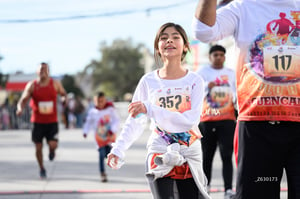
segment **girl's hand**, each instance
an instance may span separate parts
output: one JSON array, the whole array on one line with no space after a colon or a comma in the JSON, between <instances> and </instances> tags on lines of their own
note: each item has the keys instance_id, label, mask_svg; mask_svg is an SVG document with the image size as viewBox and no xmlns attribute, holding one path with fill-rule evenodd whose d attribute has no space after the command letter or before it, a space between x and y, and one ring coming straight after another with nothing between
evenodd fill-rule
<instances>
[{"instance_id":1,"label":"girl's hand","mask_svg":"<svg viewBox=\"0 0 300 199\"><path fill-rule=\"evenodd\" d=\"M119 161L119 157L111 153L110 152L107 156L107 165L113 169L118 169L117 164L118 166Z\"/></svg>"},{"instance_id":2,"label":"girl's hand","mask_svg":"<svg viewBox=\"0 0 300 199\"><path fill-rule=\"evenodd\" d=\"M142 113L146 114L147 112L147 110L144 104L145 103L140 102L142 101L136 101L138 102L134 102L130 104L128 108L128 112L130 113L133 118L135 118L138 114Z\"/></svg>"}]
</instances>

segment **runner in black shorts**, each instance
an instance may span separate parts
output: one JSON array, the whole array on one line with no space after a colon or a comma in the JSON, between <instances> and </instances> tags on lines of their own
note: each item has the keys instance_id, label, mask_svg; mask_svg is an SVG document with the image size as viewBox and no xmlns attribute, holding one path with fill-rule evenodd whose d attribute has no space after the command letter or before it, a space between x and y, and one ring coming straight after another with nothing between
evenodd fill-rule
<instances>
[{"instance_id":1,"label":"runner in black shorts","mask_svg":"<svg viewBox=\"0 0 300 199\"><path fill-rule=\"evenodd\" d=\"M32 109L31 122L33 123L32 136L32 140L35 144L36 152L36 156L40 170L40 178L46 178L46 171L43 164L43 157L42 150L43 144L43 140L45 137L49 146L49 160L52 161L55 156L55 151L57 147L58 137L58 131L57 108L57 94L60 94L62 97L62 101L65 102L66 97L66 93L62 85L59 81L52 79L49 75L49 66L45 63L41 63L37 71L38 77L36 80L31 81L27 84L23 93L18 103L17 110L17 115L21 115L24 107L27 102L31 97L30 105Z\"/></svg>"},{"instance_id":2,"label":"runner in black shorts","mask_svg":"<svg viewBox=\"0 0 300 199\"><path fill-rule=\"evenodd\" d=\"M58 141L58 123L51 123L47 124L33 123L32 136L32 141L35 143L42 143L44 138L48 141L46 142L53 141Z\"/></svg>"}]
</instances>

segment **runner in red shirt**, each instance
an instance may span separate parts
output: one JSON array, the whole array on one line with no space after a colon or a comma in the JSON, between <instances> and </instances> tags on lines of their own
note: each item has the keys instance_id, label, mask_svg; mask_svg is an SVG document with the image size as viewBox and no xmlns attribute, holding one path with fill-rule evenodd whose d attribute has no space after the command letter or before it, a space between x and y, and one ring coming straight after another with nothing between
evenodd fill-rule
<instances>
[{"instance_id":1,"label":"runner in red shirt","mask_svg":"<svg viewBox=\"0 0 300 199\"><path fill-rule=\"evenodd\" d=\"M49 160L52 161L55 156L55 151L57 147L58 137L58 131L57 108L57 94L60 94L64 103L66 99L66 94L65 90L60 82L51 78L49 75L49 67L47 63L41 63L38 68L37 72L38 78L29 82L28 82L22 95L18 103L17 108L17 115L21 115L24 107L30 98L31 98L30 104L32 108L31 122L33 123L32 134L32 140L35 144L36 152L36 156L40 169L40 178L46 178L46 171L43 164L43 156L42 152L43 142L43 138L46 138L47 142L49 146Z\"/></svg>"}]
</instances>

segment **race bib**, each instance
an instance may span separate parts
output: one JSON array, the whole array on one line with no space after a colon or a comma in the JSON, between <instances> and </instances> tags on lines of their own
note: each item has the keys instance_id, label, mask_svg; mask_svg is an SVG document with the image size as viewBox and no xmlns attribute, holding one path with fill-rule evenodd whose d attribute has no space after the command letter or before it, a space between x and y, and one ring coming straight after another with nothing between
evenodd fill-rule
<instances>
[{"instance_id":1,"label":"race bib","mask_svg":"<svg viewBox=\"0 0 300 199\"><path fill-rule=\"evenodd\" d=\"M192 89L188 86L185 87L176 87L160 89L157 91L156 98L156 105L167 109L171 111L183 112L191 109L191 98L190 94Z\"/></svg>"},{"instance_id":2,"label":"race bib","mask_svg":"<svg viewBox=\"0 0 300 199\"><path fill-rule=\"evenodd\" d=\"M299 77L300 76L300 72L299 68L300 64L300 50L298 46L269 46L271 47L266 47L263 49L264 61L264 72L265 76L270 77L276 77L281 76L291 78Z\"/></svg>"},{"instance_id":3,"label":"race bib","mask_svg":"<svg viewBox=\"0 0 300 199\"><path fill-rule=\"evenodd\" d=\"M38 109L40 114L52 114L54 111L54 105L53 101L41 101L43 102L39 102L38 105Z\"/></svg>"},{"instance_id":4,"label":"race bib","mask_svg":"<svg viewBox=\"0 0 300 199\"><path fill-rule=\"evenodd\" d=\"M232 95L231 88L227 86L214 86L211 90L210 92L211 100L213 103L217 103L218 105L218 107L222 107L229 102L231 102Z\"/></svg>"}]
</instances>

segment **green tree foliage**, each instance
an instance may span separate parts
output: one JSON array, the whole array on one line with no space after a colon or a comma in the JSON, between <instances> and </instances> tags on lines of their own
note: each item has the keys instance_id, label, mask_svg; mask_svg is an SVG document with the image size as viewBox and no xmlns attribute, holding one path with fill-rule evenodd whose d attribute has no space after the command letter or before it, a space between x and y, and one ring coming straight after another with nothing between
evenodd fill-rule
<instances>
[{"instance_id":1,"label":"green tree foliage","mask_svg":"<svg viewBox=\"0 0 300 199\"><path fill-rule=\"evenodd\" d=\"M0 70L0 88L3 87L1 88L5 88L8 78L8 74L3 74ZM0 54L0 60L1 62L3 58Z\"/></svg>"},{"instance_id":2,"label":"green tree foliage","mask_svg":"<svg viewBox=\"0 0 300 199\"><path fill-rule=\"evenodd\" d=\"M144 73L144 68L142 62L143 55L141 51L144 46L140 44L135 47L130 39L126 40L121 40L119 39L114 41L111 46L107 46L106 43L102 43L100 49L101 57L101 61L92 61L90 65L86 68L92 69L92 74L94 90L101 90L105 92L107 96L112 97L116 99L123 99L124 94L130 92L130 93L134 92L136 86L139 80Z\"/></svg>"},{"instance_id":3,"label":"green tree foliage","mask_svg":"<svg viewBox=\"0 0 300 199\"><path fill-rule=\"evenodd\" d=\"M4 74L0 72L0 88L3 87L1 88L5 88L8 78L8 74Z\"/></svg>"},{"instance_id":4,"label":"green tree foliage","mask_svg":"<svg viewBox=\"0 0 300 199\"><path fill-rule=\"evenodd\" d=\"M75 96L79 96L84 97L84 95L82 91L77 85L75 80L73 76L69 75L64 75L61 81L63 86L65 89L67 93L72 93L70 92L74 93Z\"/></svg>"}]
</instances>

